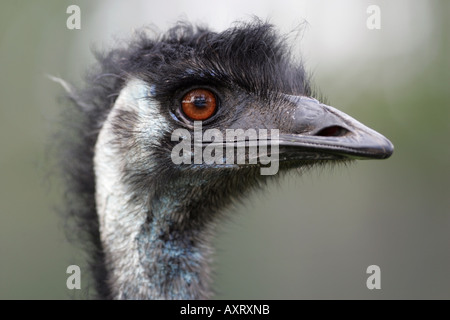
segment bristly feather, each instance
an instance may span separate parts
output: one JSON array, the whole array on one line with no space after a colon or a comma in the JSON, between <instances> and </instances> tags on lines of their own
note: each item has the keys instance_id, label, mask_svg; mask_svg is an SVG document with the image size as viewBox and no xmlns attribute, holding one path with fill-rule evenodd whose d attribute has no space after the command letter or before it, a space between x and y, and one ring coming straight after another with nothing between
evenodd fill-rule
<instances>
[{"instance_id":1,"label":"bristly feather","mask_svg":"<svg viewBox=\"0 0 450 320\"><path fill-rule=\"evenodd\" d=\"M95 186L93 166L94 148L100 130L120 91L128 79L134 77L155 85L153 89L154 98L164 100L170 93L192 84L206 84L220 82L220 86L227 87L232 90L236 87L262 97L279 93L311 96L311 89L301 65L293 65L289 49L285 41L274 31L274 27L257 19L250 23L240 23L221 33L212 32L202 27L195 27L187 23L180 23L165 33L155 38L151 38L143 31L138 33L125 47L112 50L106 53L95 53L99 64L88 74L86 88L81 90L71 90L67 98L78 108L73 108L65 114L67 126L63 146L62 163L67 189L66 198L69 217L76 223L83 242L89 241L88 250L92 251L92 258L90 262L99 298L111 298L109 289L106 282L107 277L99 231L99 225L95 201Z\"/></svg>"}]
</instances>

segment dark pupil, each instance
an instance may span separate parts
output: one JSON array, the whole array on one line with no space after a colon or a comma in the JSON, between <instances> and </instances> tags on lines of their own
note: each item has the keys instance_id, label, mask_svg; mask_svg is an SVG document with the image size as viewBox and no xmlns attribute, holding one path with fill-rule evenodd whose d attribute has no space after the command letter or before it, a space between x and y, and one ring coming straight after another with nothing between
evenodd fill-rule
<instances>
[{"instance_id":1,"label":"dark pupil","mask_svg":"<svg viewBox=\"0 0 450 320\"><path fill-rule=\"evenodd\" d=\"M207 102L206 98L203 96L195 96L193 104L197 107L200 108L204 108L206 106Z\"/></svg>"}]
</instances>

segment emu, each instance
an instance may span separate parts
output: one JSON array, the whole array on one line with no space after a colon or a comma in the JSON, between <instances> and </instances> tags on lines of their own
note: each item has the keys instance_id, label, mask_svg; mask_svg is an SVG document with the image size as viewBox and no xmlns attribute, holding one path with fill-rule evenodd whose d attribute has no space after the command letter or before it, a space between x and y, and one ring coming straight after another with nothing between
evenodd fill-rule
<instances>
[{"instance_id":1,"label":"emu","mask_svg":"<svg viewBox=\"0 0 450 320\"><path fill-rule=\"evenodd\" d=\"M340 111L317 100L303 66L293 58L286 40L268 23L257 20L247 23L241 22L222 32L213 32L206 28L180 23L161 35L149 37L143 30L125 46L97 55L98 65L90 71L86 88L78 90L59 80L66 88L70 100L76 107L69 110L62 162L65 172L69 213L77 225L91 253L90 261L99 299L206 299L212 297L210 264L212 257L211 240L225 210L232 202L244 198L250 190L261 187L274 176L260 174L264 166L260 158L250 163L250 153L245 149L246 164L236 164L233 154L223 153L223 163L173 163L171 153L180 140L172 137L174 130L183 129L193 132L195 122L201 122L202 130L217 129L225 135L227 129L279 129L279 136L271 138L279 148L268 153L277 157L280 172L298 168L302 169L328 163L346 162L355 159L386 159L393 153L393 145L385 137ZM230 144L236 151L252 139L245 138L213 142Z\"/></svg>"}]
</instances>

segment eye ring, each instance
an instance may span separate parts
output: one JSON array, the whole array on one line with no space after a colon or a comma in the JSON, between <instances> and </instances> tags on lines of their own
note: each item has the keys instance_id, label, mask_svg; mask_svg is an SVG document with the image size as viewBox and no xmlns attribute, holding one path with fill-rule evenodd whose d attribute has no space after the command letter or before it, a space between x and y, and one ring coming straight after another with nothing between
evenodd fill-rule
<instances>
[{"instance_id":1,"label":"eye ring","mask_svg":"<svg viewBox=\"0 0 450 320\"><path fill-rule=\"evenodd\" d=\"M183 97L181 101L181 109L184 115L189 119L193 121L202 121L206 120L210 118L216 113L218 104L217 99L214 93L207 89L202 88L198 88L190 91L186 93Z\"/></svg>"}]
</instances>

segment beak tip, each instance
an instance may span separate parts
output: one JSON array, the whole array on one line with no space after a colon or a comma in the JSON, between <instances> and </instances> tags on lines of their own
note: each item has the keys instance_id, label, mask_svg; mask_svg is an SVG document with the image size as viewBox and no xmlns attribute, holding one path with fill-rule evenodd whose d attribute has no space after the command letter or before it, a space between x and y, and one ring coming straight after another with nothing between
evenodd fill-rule
<instances>
[{"instance_id":1,"label":"beak tip","mask_svg":"<svg viewBox=\"0 0 450 320\"><path fill-rule=\"evenodd\" d=\"M390 142L387 138L386 145L384 149L384 155L383 159L387 159L388 158L393 154L394 150L394 146L391 141Z\"/></svg>"},{"instance_id":2,"label":"beak tip","mask_svg":"<svg viewBox=\"0 0 450 320\"><path fill-rule=\"evenodd\" d=\"M383 140L378 143L371 148L369 148L369 154L372 154L366 159L386 159L390 157L393 154L394 150L394 145L391 143L392 142L383 136Z\"/></svg>"}]
</instances>

